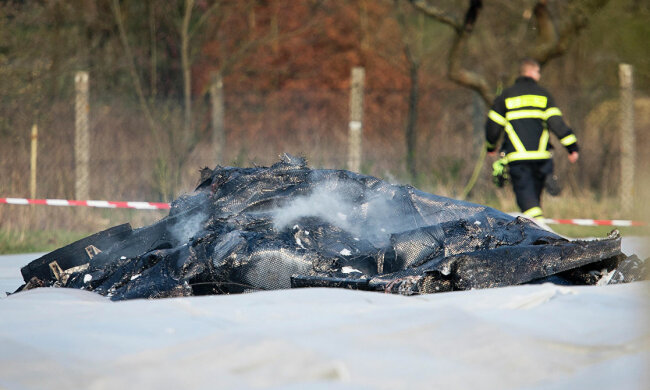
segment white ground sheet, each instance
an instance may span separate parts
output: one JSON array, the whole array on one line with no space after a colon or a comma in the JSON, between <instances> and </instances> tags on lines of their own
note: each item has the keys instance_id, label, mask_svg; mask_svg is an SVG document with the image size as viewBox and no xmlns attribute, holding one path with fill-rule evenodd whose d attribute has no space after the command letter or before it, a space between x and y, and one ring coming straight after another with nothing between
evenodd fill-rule
<instances>
[{"instance_id":1,"label":"white ground sheet","mask_svg":"<svg viewBox=\"0 0 650 390\"><path fill-rule=\"evenodd\" d=\"M201 388L362 389L650 389L650 331L647 315L650 281L619 285L578 287L565 287L546 284L435 294L411 297L337 289L298 289L235 295L113 302L95 293L69 289L37 289L5 297L0 293L0 389L172 389ZM0 292L13 291L21 285L20 268L41 254L0 256ZM645 239L623 238L623 251L646 258L650 255Z\"/></svg>"}]
</instances>

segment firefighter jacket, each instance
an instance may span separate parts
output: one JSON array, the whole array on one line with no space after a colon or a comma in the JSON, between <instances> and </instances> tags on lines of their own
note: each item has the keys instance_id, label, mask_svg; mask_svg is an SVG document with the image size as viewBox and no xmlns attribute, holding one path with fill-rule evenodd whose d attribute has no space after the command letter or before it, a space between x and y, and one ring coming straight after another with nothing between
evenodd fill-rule
<instances>
[{"instance_id":1,"label":"firefighter jacket","mask_svg":"<svg viewBox=\"0 0 650 390\"><path fill-rule=\"evenodd\" d=\"M487 149L490 153L496 149L496 145L503 131L507 134L500 149L505 155L506 162L550 159L552 147L549 142L549 129L553 131L570 153L578 150L577 138L573 132L563 121L561 111L557 108L551 95L533 79L529 77L521 76L496 99L488 115L486 130Z\"/></svg>"}]
</instances>

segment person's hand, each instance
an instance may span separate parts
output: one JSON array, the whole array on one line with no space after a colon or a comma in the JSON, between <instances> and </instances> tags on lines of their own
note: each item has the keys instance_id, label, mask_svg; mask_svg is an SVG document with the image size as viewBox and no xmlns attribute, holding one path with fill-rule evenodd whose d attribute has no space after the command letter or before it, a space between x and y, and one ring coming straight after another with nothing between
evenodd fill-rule
<instances>
[{"instance_id":1,"label":"person's hand","mask_svg":"<svg viewBox=\"0 0 650 390\"><path fill-rule=\"evenodd\" d=\"M575 163L577 162L579 157L579 154L576 150L568 155L568 158L571 163Z\"/></svg>"}]
</instances>

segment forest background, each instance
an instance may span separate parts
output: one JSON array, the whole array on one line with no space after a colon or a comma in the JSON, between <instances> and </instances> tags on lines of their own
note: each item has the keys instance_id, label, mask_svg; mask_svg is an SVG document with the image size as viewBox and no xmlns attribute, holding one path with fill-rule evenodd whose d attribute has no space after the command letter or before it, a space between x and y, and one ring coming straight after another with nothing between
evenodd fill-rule
<instances>
[{"instance_id":1,"label":"forest background","mask_svg":"<svg viewBox=\"0 0 650 390\"><path fill-rule=\"evenodd\" d=\"M194 189L201 167L270 165L284 152L306 157L312 168L346 169L352 68L364 67L363 142L361 172L400 184L411 184L425 191L484 204L506 211L517 211L510 188L497 189L491 182L491 159L484 156L483 128L489 100L514 79L518 59L527 54L539 58L543 64L541 84L550 90L581 144L581 160L569 167L563 146L554 138L556 170L565 188L560 198L544 197L545 215L554 218L647 218L649 208L644 195L649 187L650 107L650 3L640 0L516 1L328 0L88 0L0 1L0 197L30 197L30 130L38 125L37 198L75 199L75 73L85 70L89 75L90 176L89 199L167 201ZM139 226L160 218L164 212L2 205L0 209L0 251L22 251L40 247L34 240L54 248L69 239L126 221ZM635 84L636 172L633 211L625 211L620 202L619 64L632 64ZM212 89L218 80L222 83L223 128L220 134L215 133Z\"/></svg>"}]
</instances>

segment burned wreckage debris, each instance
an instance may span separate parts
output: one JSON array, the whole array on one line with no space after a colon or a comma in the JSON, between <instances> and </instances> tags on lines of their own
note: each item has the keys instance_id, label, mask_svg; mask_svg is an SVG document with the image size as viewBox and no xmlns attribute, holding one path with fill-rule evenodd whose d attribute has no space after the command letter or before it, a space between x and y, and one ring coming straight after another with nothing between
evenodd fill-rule
<instances>
[{"instance_id":1,"label":"burned wreckage debris","mask_svg":"<svg viewBox=\"0 0 650 390\"><path fill-rule=\"evenodd\" d=\"M90 290L115 300L233 293L303 287L336 287L406 294L415 294L505 286L549 281L566 284L602 284L632 281L643 278L646 263L635 256L628 257L621 253L619 234L614 232L602 240L571 241L541 228L527 219L517 218L488 207L422 192L410 186L390 184L379 179L342 170L309 169L303 159L284 154L281 160L270 167L237 168L217 166L214 170L203 169L201 182L194 192L180 197L173 202L168 216L149 226L133 229L126 223L90 236L36 259L21 269L25 283L18 291L45 286L57 286Z\"/></svg>"}]
</instances>

